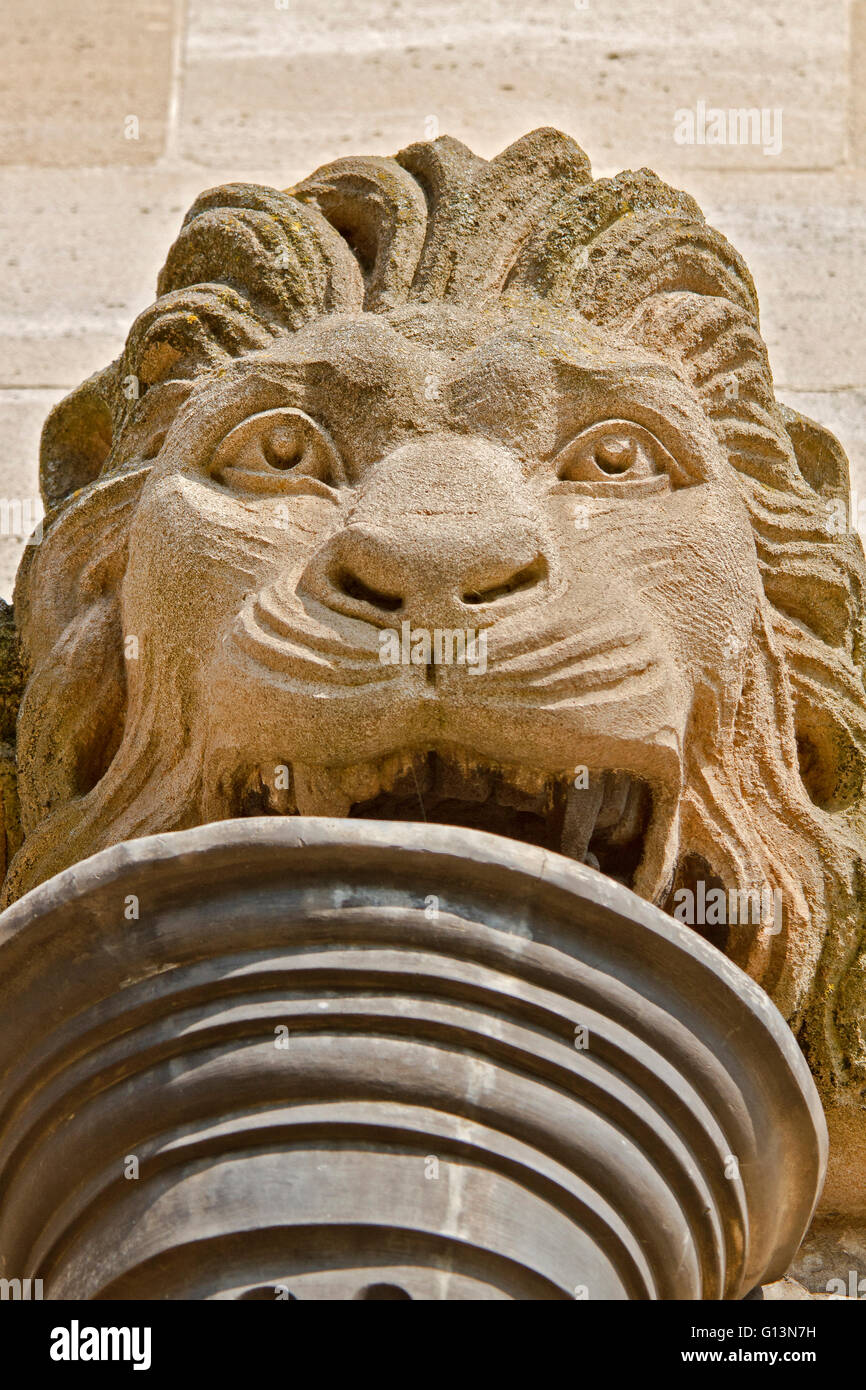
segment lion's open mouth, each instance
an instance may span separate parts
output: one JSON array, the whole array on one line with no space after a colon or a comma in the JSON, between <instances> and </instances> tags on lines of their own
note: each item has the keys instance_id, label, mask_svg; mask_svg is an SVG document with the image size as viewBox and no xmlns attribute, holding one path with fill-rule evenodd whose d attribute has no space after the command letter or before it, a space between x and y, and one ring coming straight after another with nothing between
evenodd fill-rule
<instances>
[{"instance_id":1,"label":"lion's open mouth","mask_svg":"<svg viewBox=\"0 0 866 1390\"><path fill-rule=\"evenodd\" d=\"M574 785L575 777L547 777L536 792L509 778L509 770L474 760L468 763L432 753L395 783L391 790L353 805L349 815L373 819L427 821L487 831L554 850L599 869L629 886L642 853L651 806L649 787L626 773L606 772L586 775L586 785Z\"/></svg>"},{"instance_id":2,"label":"lion's open mouth","mask_svg":"<svg viewBox=\"0 0 866 1390\"><path fill-rule=\"evenodd\" d=\"M248 815L308 813L401 821L423 821L482 830L553 850L596 868L629 887L643 856L652 810L652 794L648 783L628 772L602 769L548 775L535 769L493 763L462 751L394 754L380 763L318 772L316 805L307 805L297 779L293 790L281 793L257 779L252 787L248 782L233 814Z\"/></svg>"}]
</instances>

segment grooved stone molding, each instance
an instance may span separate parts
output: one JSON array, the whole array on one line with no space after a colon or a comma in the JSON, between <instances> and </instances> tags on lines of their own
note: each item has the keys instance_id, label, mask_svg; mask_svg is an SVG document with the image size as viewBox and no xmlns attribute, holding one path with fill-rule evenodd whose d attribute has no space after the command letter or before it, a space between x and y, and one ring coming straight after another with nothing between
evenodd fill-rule
<instances>
[{"instance_id":1,"label":"grooved stone molding","mask_svg":"<svg viewBox=\"0 0 866 1390\"><path fill-rule=\"evenodd\" d=\"M230 821L116 845L59 874L10 906L0 918L0 1248L6 1277L42 1277L47 1298L248 1298L349 1299L737 1299L785 1273L808 1224L825 1171L826 1133L815 1084L784 1020L758 985L700 936L596 871L535 846L451 826L274 816Z\"/></svg>"}]
</instances>

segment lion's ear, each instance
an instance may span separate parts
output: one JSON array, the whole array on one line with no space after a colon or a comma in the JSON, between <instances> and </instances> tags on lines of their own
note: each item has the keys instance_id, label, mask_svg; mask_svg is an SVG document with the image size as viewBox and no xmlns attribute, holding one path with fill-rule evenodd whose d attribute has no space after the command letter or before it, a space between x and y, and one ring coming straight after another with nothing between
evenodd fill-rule
<instances>
[{"instance_id":1,"label":"lion's ear","mask_svg":"<svg viewBox=\"0 0 866 1390\"><path fill-rule=\"evenodd\" d=\"M40 449L40 491L47 512L54 509L73 493L97 478L112 446L113 428L112 396L115 389L115 369L113 365L89 379L56 405L49 415L43 428Z\"/></svg>"},{"instance_id":2,"label":"lion's ear","mask_svg":"<svg viewBox=\"0 0 866 1390\"><path fill-rule=\"evenodd\" d=\"M68 504L61 515L47 528L40 544L28 548L18 572L14 598L15 618L26 682L17 721L18 791L22 830L27 838L50 813L91 791L107 769L122 736L126 711L125 653L120 610L120 591L125 571L129 530L140 493L150 471L146 464L137 469L103 477Z\"/></svg>"},{"instance_id":3,"label":"lion's ear","mask_svg":"<svg viewBox=\"0 0 866 1390\"><path fill-rule=\"evenodd\" d=\"M827 502L841 500L847 507L850 485L849 463L843 447L831 432L813 420L784 405L780 405L781 416L792 445L800 473L811 489Z\"/></svg>"}]
</instances>

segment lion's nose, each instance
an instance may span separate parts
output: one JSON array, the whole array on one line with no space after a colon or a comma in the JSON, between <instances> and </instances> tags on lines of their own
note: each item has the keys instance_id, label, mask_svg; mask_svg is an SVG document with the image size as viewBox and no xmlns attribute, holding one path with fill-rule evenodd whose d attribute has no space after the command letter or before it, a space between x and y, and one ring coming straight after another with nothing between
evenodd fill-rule
<instances>
[{"instance_id":1,"label":"lion's nose","mask_svg":"<svg viewBox=\"0 0 866 1390\"><path fill-rule=\"evenodd\" d=\"M494 609L496 615L535 597L533 592L548 579L547 559L536 537L529 528L491 526L479 532L466 517L462 527L449 519L433 517L415 519L399 531L367 526L350 526L334 539L323 576L331 592L330 605L351 615L376 620L384 614L400 613L420 624L465 621Z\"/></svg>"},{"instance_id":2,"label":"lion's nose","mask_svg":"<svg viewBox=\"0 0 866 1390\"><path fill-rule=\"evenodd\" d=\"M347 522L314 556L301 579L301 587L336 611L380 625L392 614L423 628L484 626L539 601L551 575L554 550L534 494L526 483L519 460L508 448L484 439L445 433L413 439L380 459L360 487Z\"/></svg>"}]
</instances>

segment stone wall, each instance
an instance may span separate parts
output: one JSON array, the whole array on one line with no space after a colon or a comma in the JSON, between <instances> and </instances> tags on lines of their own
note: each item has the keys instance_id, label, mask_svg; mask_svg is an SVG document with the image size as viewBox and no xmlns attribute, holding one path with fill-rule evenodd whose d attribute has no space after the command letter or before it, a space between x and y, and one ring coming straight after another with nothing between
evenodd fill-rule
<instances>
[{"instance_id":1,"label":"stone wall","mask_svg":"<svg viewBox=\"0 0 866 1390\"><path fill-rule=\"evenodd\" d=\"M851 460L866 531L866 201L866 0L764 0L691 0L462 0L186 0L6 0L7 62L0 92L0 242L5 265L0 334L0 593L9 595L23 542L18 534L34 514L38 436L48 408L72 387L117 355L133 317L153 299L156 274L189 203L203 187L238 179L287 186L327 160L349 153L391 153L416 140L448 132L488 158L532 127L555 124L585 146L597 175L648 165L698 198L709 220L730 238L754 272L780 398L836 430ZM725 127L725 143L713 143L712 110L763 112L764 129Z\"/></svg>"}]
</instances>

